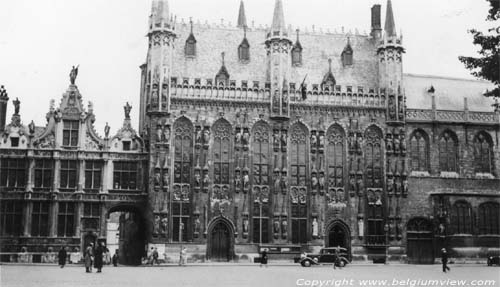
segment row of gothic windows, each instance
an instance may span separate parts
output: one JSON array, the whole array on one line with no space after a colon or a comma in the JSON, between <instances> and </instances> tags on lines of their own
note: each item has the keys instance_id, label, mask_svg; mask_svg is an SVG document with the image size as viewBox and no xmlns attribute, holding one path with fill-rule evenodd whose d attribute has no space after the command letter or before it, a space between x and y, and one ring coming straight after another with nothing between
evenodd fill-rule
<instances>
[{"instance_id":1,"label":"row of gothic windows","mask_svg":"<svg viewBox=\"0 0 500 287\"><path fill-rule=\"evenodd\" d=\"M477 218L477 223L474 219L475 215L471 206L467 201L458 201L452 206L451 219L451 228L453 234L474 234L477 226L477 233L481 235L491 234L498 235L500 234L500 204L495 202L487 202L480 205L479 206L476 212Z\"/></svg>"},{"instance_id":2,"label":"row of gothic windows","mask_svg":"<svg viewBox=\"0 0 500 287\"><path fill-rule=\"evenodd\" d=\"M23 201L5 200L0 203L0 236L19 236L23 234ZM49 236L50 225L49 227L50 202L44 201L33 201L31 215L29 219L31 220L29 234L34 237L44 237ZM76 208L77 204L73 202L59 202L56 222L57 226L56 228L58 237L73 237L76 233ZM100 218L100 207L98 203L84 203L83 213L83 217L87 217Z\"/></svg>"},{"instance_id":3,"label":"row of gothic windows","mask_svg":"<svg viewBox=\"0 0 500 287\"><path fill-rule=\"evenodd\" d=\"M474 138L471 144L473 151L473 164L475 173L488 173L492 174L494 171L494 157L493 142L490 135L485 132L479 132ZM446 172L459 172L459 142L456 134L446 129L440 136L438 140L438 144L439 170ZM430 167L430 147L429 136L422 130L416 130L410 135L409 144L409 150L410 166L413 171L429 171Z\"/></svg>"},{"instance_id":4,"label":"row of gothic windows","mask_svg":"<svg viewBox=\"0 0 500 287\"><path fill-rule=\"evenodd\" d=\"M0 171L0 187L6 187L16 189L24 189L27 183L26 180L28 173L28 160L20 158L10 158L1 160ZM138 183L139 177L139 164L136 162L114 162L113 183L113 189L120 190L135 190L139 189ZM34 170L34 191L47 191L51 189L53 185L55 161L50 159L35 159ZM58 188L64 192L72 192L77 189L79 180L79 162L75 160L60 160L60 168L59 173L60 183ZM102 184L103 161L85 161L85 177L84 190L88 192L96 192L101 188Z\"/></svg>"}]
</instances>

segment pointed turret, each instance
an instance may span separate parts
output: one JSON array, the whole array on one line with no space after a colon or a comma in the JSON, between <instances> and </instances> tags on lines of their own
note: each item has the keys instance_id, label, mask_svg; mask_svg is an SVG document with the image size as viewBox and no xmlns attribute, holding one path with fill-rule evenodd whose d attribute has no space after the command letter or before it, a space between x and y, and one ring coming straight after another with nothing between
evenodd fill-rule
<instances>
[{"instance_id":1,"label":"pointed turret","mask_svg":"<svg viewBox=\"0 0 500 287\"><path fill-rule=\"evenodd\" d=\"M282 0L276 0L275 5L273 17L273 20L271 28L271 32L273 36L278 34L280 32L284 32L286 29L284 17L283 5Z\"/></svg>"},{"instance_id":2,"label":"pointed turret","mask_svg":"<svg viewBox=\"0 0 500 287\"><path fill-rule=\"evenodd\" d=\"M386 15L385 28L385 33L386 37L393 37L397 36L392 6L392 1L390 0L388 0L387 5Z\"/></svg>"},{"instance_id":3,"label":"pointed turret","mask_svg":"<svg viewBox=\"0 0 500 287\"><path fill-rule=\"evenodd\" d=\"M240 28L247 28L247 22L245 10L244 4L243 0L241 0L240 5L238 17L237 23L237 27Z\"/></svg>"},{"instance_id":4,"label":"pointed turret","mask_svg":"<svg viewBox=\"0 0 500 287\"><path fill-rule=\"evenodd\" d=\"M151 20L153 27L160 27L161 23L170 24L170 17L169 13L170 13L168 0L154 0L152 4Z\"/></svg>"},{"instance_id":5,"label":"pointed turret","mask_svg":"<svg viewBox=\"0 0 500 287\"><path fill-rule=\"evenodd\" d=\"M9 98L8 99L8 94L6 90L3 85L1 86L0 87L0 131L3 131L5 127L6 121L7 105Z\"/></svg>"}]
</instances>

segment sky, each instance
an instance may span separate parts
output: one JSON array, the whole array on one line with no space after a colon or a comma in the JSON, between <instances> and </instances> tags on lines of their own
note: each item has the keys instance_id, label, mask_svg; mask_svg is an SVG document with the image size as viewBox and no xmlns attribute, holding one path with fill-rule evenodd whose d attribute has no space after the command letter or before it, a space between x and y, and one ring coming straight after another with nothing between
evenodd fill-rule
<instances>
[{"instance_id":1,"label":"sky","mask_svg":"<svg viewBox=\"0 0 500 287\"><path fill-rule=\"evenodd\" d=\"M21 102L21 114L23 123L28 124L33 119L38 127L46 124L45 116L49 109L50 100L55 99L57 107L69 83L69 74L72 65L80 65L77 83L86 107L89 100L93 103L96 116L95 128L102 136L104 127L108 121L113 135L123 124L123 107L127 101L133 106L132 115L133 126L137 129L140 85L140 66L146 60L147 44L146 33L152 0L0 0L0 84L5 86L11 99L8 106L7 122L13 111L12 100L17 97ZM404 72L408 73L465 78L471 78L470 74L458 60L459 55L476 56L478 48L472 45L472 36L466 32L471 28L487 29L492 25L484 20L488 9L488 2L484 0L392 0L397 31L403 33L406 52L404 59ZM317 30L337 30L370 32L370 8L375 4L382 4L382 22L385 18L386 0L283 0L286 24L312 31L312 25ZM195 22L223 23L227 25L236 23L240 0L169 0L171 12L187 22L191 16ZM245 0L246 14L249 25L254 21L255 25L271 25L274 0Z\"/></svg>"}]
</instances>

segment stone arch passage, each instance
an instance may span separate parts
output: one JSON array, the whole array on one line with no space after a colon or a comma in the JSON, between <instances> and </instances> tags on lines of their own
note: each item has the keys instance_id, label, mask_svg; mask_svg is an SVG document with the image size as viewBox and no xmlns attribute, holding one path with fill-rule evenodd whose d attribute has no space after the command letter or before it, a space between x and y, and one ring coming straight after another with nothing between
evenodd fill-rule
<instances>
[{"instance_id":1,"label":"stone arch passage","mask_svg":"<svg viewBox=\"0 0 500 287\"><path fill-rule=\"evenodd\" d=\"M347 253L350 260L351 258L351 236L349 226L344 222L340 220L334 220L328 225L327 230L327 238L325 242L326 247L335 247L339 246L347 249Z\"/></svg>"}]
</instances>

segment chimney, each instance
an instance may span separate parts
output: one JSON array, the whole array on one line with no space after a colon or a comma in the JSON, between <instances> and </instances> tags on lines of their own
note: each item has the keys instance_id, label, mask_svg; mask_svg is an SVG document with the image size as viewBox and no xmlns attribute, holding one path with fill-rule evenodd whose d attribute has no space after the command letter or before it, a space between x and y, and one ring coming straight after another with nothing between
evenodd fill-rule
<instances>
[{"instance_id":1,"label":"chimney","mask_svg":"<svg viewBox=\"0 0 500 287\"><path fill-rule=\"evenodd\" d=\"M371 24L372 28L371 32L371 36L375 38L380 38L382 29L381 26L381 5L377 4L371 8Z\"/></svg>"}]
</instances>

